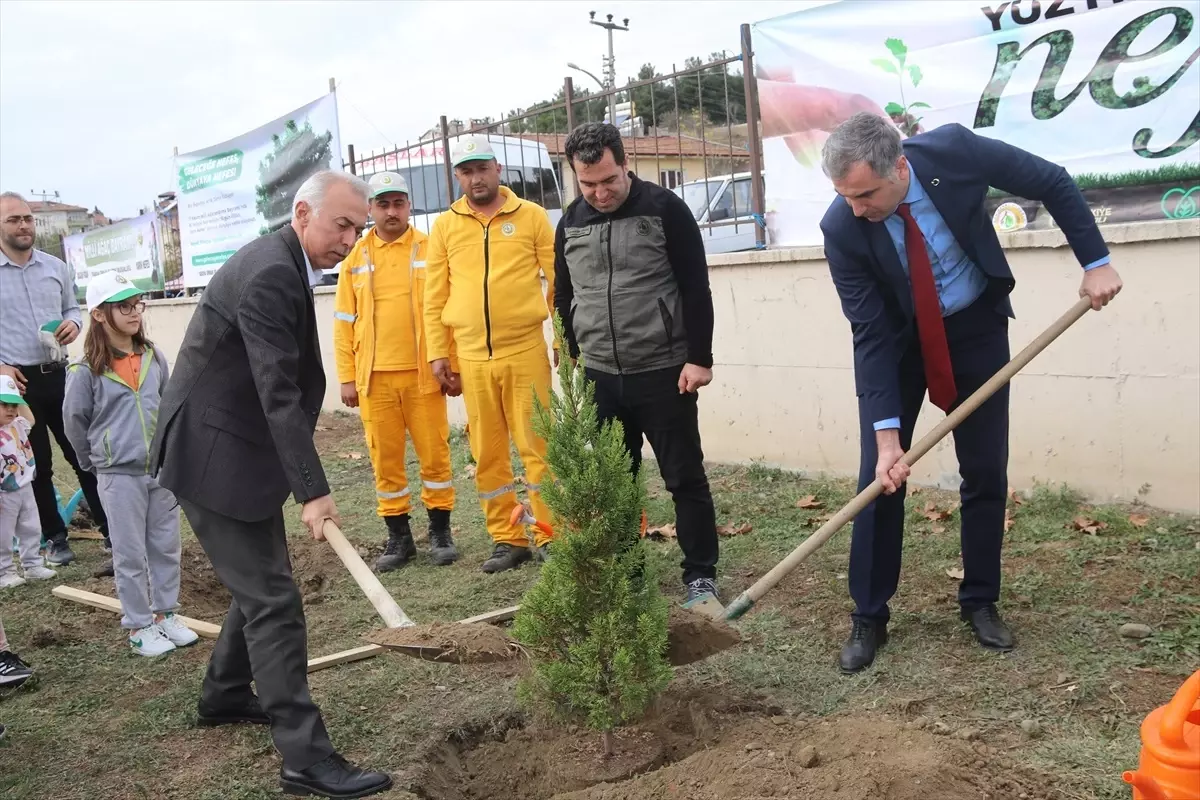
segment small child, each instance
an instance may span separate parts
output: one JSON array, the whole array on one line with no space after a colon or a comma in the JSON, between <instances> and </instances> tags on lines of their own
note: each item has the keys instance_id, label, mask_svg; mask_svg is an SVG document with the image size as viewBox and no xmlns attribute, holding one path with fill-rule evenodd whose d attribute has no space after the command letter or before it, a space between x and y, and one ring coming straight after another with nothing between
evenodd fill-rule
<instances>
[{"instance_id":1,"label":"small child","mask_svg":"<svg viewBox=\"0 0 1200 800\"><path fill-rule=\"evenodd\" d=\"M36 466L29 436L34 420L33 413L20 393L14 378L0 374L0 590L25 584L26 580L42 580L55 577L57 573L46 567L40 549L42 534L32 485ZM17 540L20 561L25 577L18 575L13 559L14 534Z\"/></svg>"},{"instance_id":2,"label":"small child","mask_svg":"<svg viewBox=\"0 0 1200 800\"><path fill-rule=\"evenodd\" d=\"M141 322L144 309L140 291L119 273L109 272L92 278L85 292L90 319L84 345L85 358L69 367L63 409L65 430L83 468L97 472L100 495L108 518L117 592L123 611L121 625L129 631L129 645L137 654L153 657L196 642L198 636L175 617L179 598L181 548L178 507L174 496L150 475L150 453L161 397L170 372L165 358L145 337Z\"/></svg>"}]
</instances>

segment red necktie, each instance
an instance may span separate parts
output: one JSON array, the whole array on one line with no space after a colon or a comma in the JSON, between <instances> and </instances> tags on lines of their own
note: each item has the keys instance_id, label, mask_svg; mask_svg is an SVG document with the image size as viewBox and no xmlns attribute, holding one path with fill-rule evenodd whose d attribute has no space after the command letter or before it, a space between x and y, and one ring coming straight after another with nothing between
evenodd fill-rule
<instances>
[{"instance_id":1,"label":"red necktie","mask_svg":"<svg viewBox=\"0 0 1200 800\"><path fill-rule=\"evenodd\" d=\"M896 211L905 223L905 243L916 316L918 332L929 396L932 403L948 413L957 396L943 319L932 268L924 238L907 204L902 202Z\"/></svg>"}]
</instances>

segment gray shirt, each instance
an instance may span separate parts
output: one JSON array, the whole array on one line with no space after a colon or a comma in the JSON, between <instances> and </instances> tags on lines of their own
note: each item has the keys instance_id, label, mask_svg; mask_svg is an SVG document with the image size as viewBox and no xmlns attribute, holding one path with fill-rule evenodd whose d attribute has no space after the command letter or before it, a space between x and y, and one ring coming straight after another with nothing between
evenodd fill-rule
<instances>
[{"instance_id":1,"label":"gray shirt","mask_svg":"<svg viewBox=\"0 0 1200 800\"><path fill-rule=\"evenodd\" d=\"M0 363L12 365L34 365L49 361L49 352L39 338L39 329L46 323L63 320L74 321L82 330L82 317L76 297L76 288L69 268L63 261L35 248L29 260L23 267L14 263L6 254L0 252Z\"/></svg>"}]
</instances>

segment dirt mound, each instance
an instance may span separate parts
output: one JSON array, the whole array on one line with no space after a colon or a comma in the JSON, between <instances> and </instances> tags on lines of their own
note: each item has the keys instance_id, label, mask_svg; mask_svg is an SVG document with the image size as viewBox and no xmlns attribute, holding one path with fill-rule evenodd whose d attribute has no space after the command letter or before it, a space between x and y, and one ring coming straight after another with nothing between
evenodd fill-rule
<instances>
[{"instance_id":1,"label":"dirt mound","mask_svg":"<svg viewBox=\"0 0 1200 800\"><path fill-rule=\"evenodd\" d=\"M584 788L605 781L618 781L691 755L716 741L717 731L745 713L770 716L780 710L760 703L707 694L692 695L673 687L660 697L642 725L615 733L615 757L603 758L600 735L575 727L526 725L519 714L461 729L432 748L427 767L412 790L424 800L547 800L559 793Z\"/></svg>"},{"instance_id":2,"label":"dirt mound","mask_svg":"<svg viewBox=\"0 0 1200 800\"><path fill-rule=\"evenodd\" d=\"M644 722L619 733L616 759L601 756L599 736L589 731L555 726L522 728L519 717L493 721L442 742L428 758L429 765L412 790L426 800L747 800L762 798L816 798L834 800L1049 800L1042 779L1018 773L1010 762L985 745L938 736L923 730L910 730L885 716L848 716L817 720L787 717L763 704L670 690Z\"/></svg>"},{"instance_id":3,"label":"dirt mound","mask_svg":"<svg viewBox=\"0 0 1200 800\"><path fill-rule=\"evenodd\" d=\"M207 556L200 545L195 541L184 544L181 560L180 613L195 618L219 623L228 609L231 601L230 595L217 577ZM300 536L288 538L294 575L306 603L319 602L328 582L327 571L331 556L335 563L336 559L326 544ZM83 589L112 597L117 597L112 577L90 579L79 586Z\"/></svg>"},{"instance_id":4,"label":"dirt mound","mask_svg":"<svg viewBox=\"0 0 1200 800\"><path fill-rule=\"evenodd\" d=\"M417 625L401 628L390 628L373 631L365 637L371 643L387 647L406 646L421 648L420 656L429 660L451 663L484 663L507 660L521 656L523 652L519 644L510 639L501 629L482 623L463 624L459 623L434 623L427 625Z\"/></svg>"},{"instance_id":5,"label":"dirt mound","mask_svg":"<svg viewBox=\"0 0 1200 800\"><path fill-rule=\"evenodd\" d=\"M741 638L737 631L725 624L717 622L705 616L677 606L672 606L669 613L668 659L671 664L677 666L691 663L702 659L740 643Z\"/></svg>"}]
</instances>

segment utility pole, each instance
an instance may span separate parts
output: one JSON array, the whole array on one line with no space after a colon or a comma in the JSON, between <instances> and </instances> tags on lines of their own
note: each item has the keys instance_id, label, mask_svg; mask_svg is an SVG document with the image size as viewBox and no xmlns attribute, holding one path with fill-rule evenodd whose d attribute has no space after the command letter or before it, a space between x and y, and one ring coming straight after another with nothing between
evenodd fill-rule
<instances>
[{"instance_id":1,"label":"utility pole","mask_svg":"<svg viewBox=\"0 0 1200 800\"><path fill-rule=\"evenodd\" d=\"M596 12L589 12L590 23L606 29L608 37L608 55L604 62L607 74L609 94L608 99L610 124L616 125L615 109L616 105L615 95L616 83L613 30L628 31L629 19L624 17L621 24L614 23L612 14L606 14L607 21L599 21L595 20Z\"/></svg>"},{"instance_id":2,"label":"utility pole","mask_svg":"<svg viewBox=\"0 0 1200 800\"><path fill-rule=\"evenodd\" d=\"M51 193L44 190L41 193L35 192L31 189L29 194L33 197L41 197L41 202L45 203L49 197L53 197L56 203L58 202L60 195L58 191L54 191Z\"/></svg>"}]
</instances>

